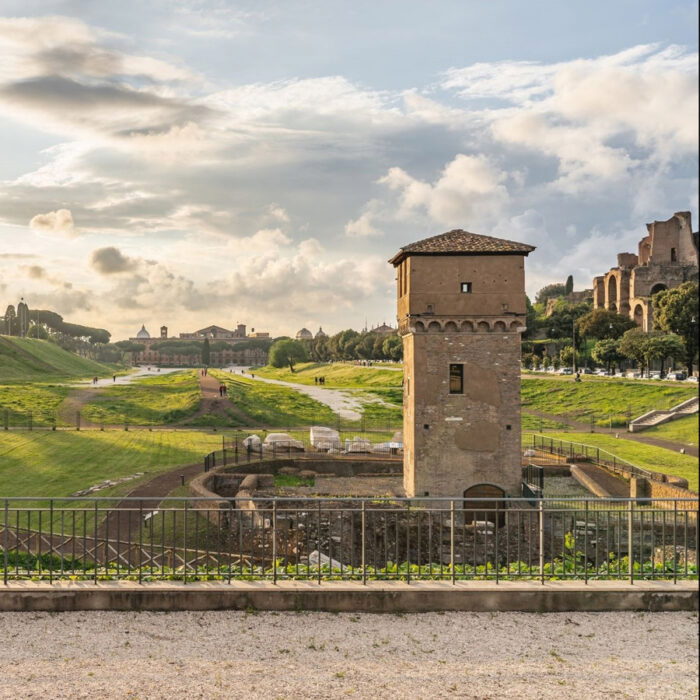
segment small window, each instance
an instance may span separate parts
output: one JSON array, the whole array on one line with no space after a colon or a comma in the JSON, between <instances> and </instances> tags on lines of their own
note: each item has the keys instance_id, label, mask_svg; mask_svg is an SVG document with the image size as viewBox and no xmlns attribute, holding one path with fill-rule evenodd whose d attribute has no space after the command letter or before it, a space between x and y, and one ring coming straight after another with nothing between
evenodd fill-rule
<instances>
[{"instance_id":1,"label":"small window","mask_svg":"<svg viewBox=\"0 0 700 700\"><path fill-rule=\"evenodd\" d=\"M677 261L677 257L676 248L671 247L671 260L672 262L676 262Z\"/></svg>"},{"instance_id":2,"label":"small window","mask_svg":"<svg viewBox=\"0 0 700 700\"><path fill-rule=\"evenodd\" d=\"M449 364L449 394L462 394L464 381L463 379L464 369L464 364Z\"/></svg>"},{"instance_id":3,"label":"small window","mask_svg":"<svg viewBox=\"0 0 700 700\"><path fill-rule=\"evenodd\" d=\"M462 282L460 286L461 292L462 293L471 293L472 291L472 283L470 282Z\"/></svg>"}]
</instances>

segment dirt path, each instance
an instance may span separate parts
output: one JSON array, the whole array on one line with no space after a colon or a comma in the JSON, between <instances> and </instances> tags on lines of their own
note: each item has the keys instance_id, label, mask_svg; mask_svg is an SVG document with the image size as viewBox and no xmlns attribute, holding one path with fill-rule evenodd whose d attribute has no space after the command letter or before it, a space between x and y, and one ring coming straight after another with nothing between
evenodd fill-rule
<instances>
[{"instance_id":1,"label":"dirt path","mask_svg":"<svg viewBox=\"0 0 700 700\"><path fill-rule=\"evenodd\" d=\"M123 540L131 533L132 538L137 537L141 526L140 515L141 509L144 515L156 509L164 498L184 482L188 482L203 471L203 461L196 463L177 467L170 471L158 475L147 481L140 484L127 494L127 498L139 498L144 500L137 502L124 499L116 504L102 523L99 529L98 538L106 537L107 532L112 536L119 530ZM136 508L135 512L124 512L129 508Z\"/></svg>"},{"instance_id":2,"label":"dirt path","mask_svg":"<svg viewBox=\"0 0 700 700\"><path fill-rule=\"evenodd\" d=\"M199 409L192 415L174 425L185 425L202 416L216 416L231 420L231 416L235 417L244 426L255 426L256 422L227 397L222 397L218 390L222 382L209 374L203 375L198 369L198 379L202 398Z\"/></svg>"},{"instance_id":3,"label":"dirt path","mask_svg":"<svg viewBox=\"0 0 700 700\"><path fill-rule=\"evenodd\" d=\"M73 427L77 426L79 412L80 414L80 427L91 428L100 427L100 425L91 422L82 415L82 411L85 405L101 395L103 391L93 388L75 388L70 390L68 394L58 407L57 417L59 423ZM104 427L113 427L104 425Z\"/></svg>"},{"instance_id":4,"label":"dirt path","mask_svg":"<svg viewBox=\"0 0 700 700\"><path fill-rule=\"evenodd\" d=\"M599 426L595 426L595 432L602 434L613 434L620 433L624 439L647 444L671 450L677 452L683 449L687 455L698 457L699 453L698 447L651 437L642 434L626 432L624 428L606 428ZM562 415L549 414L529 408L522 408L524 413L547 420L554 420L566 424L580 432L590 432L591 429L590 422L586 423L574 420Z\"/></svg>"}]
</instances>

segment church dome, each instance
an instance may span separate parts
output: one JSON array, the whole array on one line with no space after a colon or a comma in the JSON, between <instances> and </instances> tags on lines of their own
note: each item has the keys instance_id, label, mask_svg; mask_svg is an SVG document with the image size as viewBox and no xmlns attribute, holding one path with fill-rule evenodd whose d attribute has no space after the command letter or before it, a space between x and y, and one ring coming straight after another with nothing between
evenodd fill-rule
<instances>
[{"instance_id":1,"label":"church dome","mask_svg":"<svg viewBox=\"0 0 700 700\"><path fill-rule=\"evenodd\" d=\"M322 327L319 327L319 329L317 332L315 336L316 338L327 337L327 334L323 331Z\"/></svg>"},{"instance_id":2,"label":"church dome","mask_svg":"<svg viewBox=\"0 0 700 700\"><path fill-rule=\"evenodd\" d=\"M136 337L136 338L141 339L150 339L150 335L148 331L145 329L145 325L142 325L142 328L137 332Z\"/></svg>"},{"instance_id":3,"label":"church dome","mask_svg":"<svg viewBox=\"0 0 700 700\"><path fill-rule=\"evenodd\" d=\"M297 340L304 340L313 339L313 334L307 329L306 328L302 328L297 332L296 337Z\"/></svg>"}]
</instances>

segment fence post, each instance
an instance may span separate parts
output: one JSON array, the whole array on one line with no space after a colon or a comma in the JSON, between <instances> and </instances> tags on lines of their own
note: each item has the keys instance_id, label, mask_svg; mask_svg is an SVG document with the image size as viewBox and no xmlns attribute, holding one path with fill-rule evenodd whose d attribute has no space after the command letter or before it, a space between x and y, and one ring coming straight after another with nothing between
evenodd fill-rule
<instances>
[{"instance_id":1,"label":"fence post","mask_svg":"<svg viewBox=\"0 0 700 700\"><path fill-rule=\"evenodd\" d=\"M539 567L541 583L544 584L544 543L545 539L544 526L544 514L543 501L540 497L538 504L538 531L539 553Z\"/></svg>"},{"instance_id":2,"label":"fence post","mask_svg":"<svg viewBox=\"0 0 700 700\"><path fill-rule=\"evenodd\" d=\"M630 500L628 504L628 571L630 584L634 584L634 563L633 548L634 544L633 531L634 500Z\"/></svg>"},{"instance_id":3,"label":"fence post","mask_svg":"<svg viewBox=\"0 0 700 700\"><path fill-rule=\"evenodd\" d=\"M226 448L224 447L222 451L223 451L223 466L225 467L227 463L227 461Z\"/></svg>"},{"instance_id":4,"label":"fence post","mask_svg":"<svg viewBox=\"0 0 700 700\"><path fill-rule=\"evenodd\" d=\"M4 513L3 542L3 556L4 560L3 573L3 583L7 585L8 579L9 553L9 502L7 498L4 501Z\"/></svg>"},{"instance_id":5,"label":"fence post","mask_svg":"<svg viewBox=\"0 0 700 700\"><path fill-rule=\"evenodd\" d=\"M238 440L237 436L234 440L234 461L237 466L238 463Z\"/></svg>"},{"instance_id":6,"label":"fence post","mask_svg":"<svg viewBox=\"0 0 700 700\"><path fill-rule=\"evenodd\" d=\"M450 518L451 522L450 545L450 556L451 578L453 585L456 581L455 562L455 507L454 500L450 500Z\"/></svg>"},{"instance_id":7,"label":"fence post","mask_svg":"<svg viewBox=\"0 0 700 700\"><path fill-rule=\"evenodd\" d=\"M277 566L276 562L277 552L277 544L276 540L277 530L276 526L277 514L277 500L273 499L272 518L272 549L273 571L273 584L277 584ZM320 564L320 551L319 553L319 566Z\"/></svg>"},{"instance_id":8,"label":"fence post","mask_svg":"<svg viewBox=\"0 0 700 700\"><path fill-rule=\"evenodd\" d=\"M33 415L32 411L28 411L28 430L31 431L33 430Z\"/></svg>"},{"instance_id":9,"label":"fence post","mask_svg":"<svg viewBox=\"0 0 700 700\"><path fill-rule=\"evenodd\" d=\"M367 584L366 565L366 501L363 499L361 509L361 556L362 578L362 583Z\"/></svg>"},{"instance_id":10,"label":"fence post","mask_svg":"<svg viewBox=\"0 0 700 700\"><path fill-rule=\"evenodd\" d=\"M81 415L79 410L77 410L76 413L76 430L80 431L81 425Z\"/></svg>"}]
</instances>

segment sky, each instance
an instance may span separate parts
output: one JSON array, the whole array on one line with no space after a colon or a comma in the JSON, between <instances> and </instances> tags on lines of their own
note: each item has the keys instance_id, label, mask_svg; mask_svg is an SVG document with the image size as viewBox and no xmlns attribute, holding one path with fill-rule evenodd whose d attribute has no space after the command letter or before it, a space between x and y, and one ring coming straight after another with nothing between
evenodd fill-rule
<instances>
[{"instance_id":1,"label":"sky","mask_svg":"<svg viewBox=\"0 0 700 700\"><path fill-rule=\"evenodd\" d=\"M54 309L71 322L108 328L116 341L134 335L143 323L153 333L164 323L173 335L215 324L230 328L239 323L277 335L294 333L302 326L329 332L395 322L395 273L387 261L402 245L456 228L537 245L526 265L527 293L573 274L577 290L614 265L618 251L634 252L647 223L689 209L698 228L698 88L697 3L671 0L530 0L256 0L123 0L119 2L0 0L0 307L26 298L31 308Z\"/></svg>"}]
</instances>

